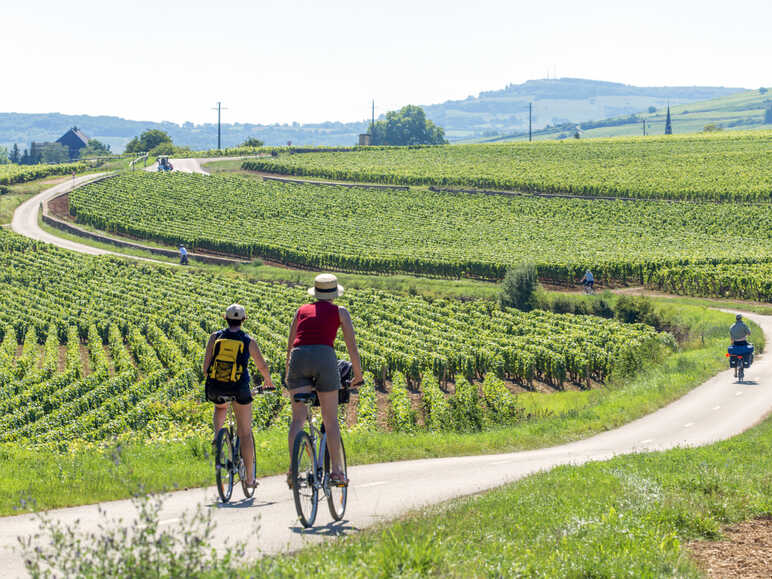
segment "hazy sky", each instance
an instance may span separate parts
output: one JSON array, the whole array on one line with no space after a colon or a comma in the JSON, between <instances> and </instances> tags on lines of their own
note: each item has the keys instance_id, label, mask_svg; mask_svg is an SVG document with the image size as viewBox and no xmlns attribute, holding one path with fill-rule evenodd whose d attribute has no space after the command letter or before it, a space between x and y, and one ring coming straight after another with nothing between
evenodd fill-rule
<instances>
[{"instance_id":1,"label":"hazy sky","mask_svg":"<svg viewBox=\"0 0 772 579\"><path fill-rule=\"evenodd\" d=\"M772 84L770 28L772 21L772 0L647 0L635 3L622 0L537 0L532 2L471 0L337 0L229 1L167 0L112 2L103 0L37 1L4 0L0 12L3 55L0 80L0 112L50 112L115 115L136 120L214 122L216 101L223 101L223 122L269 123L361 120L369 116L371 98L376 100L376 114L407 104L431 104L534 79L550 76L591 78L640 85L705 85L755 88Z\"/></svg>"}]
</instances>

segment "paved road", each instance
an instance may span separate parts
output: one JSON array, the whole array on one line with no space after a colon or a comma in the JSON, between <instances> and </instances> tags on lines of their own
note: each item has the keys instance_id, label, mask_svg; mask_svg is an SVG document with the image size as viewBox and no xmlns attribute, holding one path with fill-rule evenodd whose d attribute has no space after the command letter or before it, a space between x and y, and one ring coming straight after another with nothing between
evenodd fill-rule
<instances>
[{"instance_id":1,"label":"paved road","mask_svg":"<svg viewBox=\"0 0 772 579\"><path fill-rule=\"evenodd\" d=\"M161 517L162 525L176 523L182 514L200 504L211 510L218 525L216 535L219 544L249 537L249 552L253 557L298 549L308 543L348 534L376 523L394 518L412 509L464 495L480 492L555 466L607 459L620 454L708 444L740 433L763 419L772 409L772 355L757 357L743 384L736 383L729 370L722 372L667 407L617 429L577 442L545 449L504 454L406 461L353 467L349 471L352 482L346 516L342 523L332 524L326 506L321 505L316 529L304 532L297 522L291 496L281 475L262 479L254 499L225 506L218 505L215 487L177 492L167 495ZM33 534L37 526L34 515L0 518L0 566L5 576L23 575L22 560L7 548L15 544L17 535ZM79 519L82 525L95 528L100 519L95 505L51 511L50 515L66 523ZM113 517L133 518L133 509L129 501L116 501L100 505ZM768 340L772 337L772 317L747 313L747 317L760 324ZM258 515L260 529L250 534ZM233 493L240 497L240 488Z\"/></svg>"}]
</instances>

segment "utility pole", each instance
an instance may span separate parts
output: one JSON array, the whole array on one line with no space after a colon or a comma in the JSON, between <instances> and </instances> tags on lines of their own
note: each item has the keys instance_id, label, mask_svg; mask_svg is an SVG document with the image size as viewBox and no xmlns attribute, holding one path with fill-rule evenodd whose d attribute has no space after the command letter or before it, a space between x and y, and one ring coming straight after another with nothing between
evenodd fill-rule
<instances>
[{"instance_id":1,"label":"utility pole","mask_svg":"<svg viewBox=\"0 0 772 579\"><path fill-rule=\"evenodd\" d=\"M646 136L646 119L644 119L642 120L643 132L643 136Z\"/></svg>"},{"instance_id":2,"label":"utility pole","mask_svg":"<svg viewBox=\"0 0 772 579\"><path fill-rule=\"evenodd\" d=\"M227 110L227 108L221 107L221 102L217 102L217 106L216 108L218 116L217 124L218 128L217 139L217 149L220 150L221 148L221 110ZM215 108L211 109L215 111Z\"/></svg>"},{"instance_id":3,"label":"utility pole","mask_svg":"<svg viewBox=\"0 0 772 579\"><path fill-rule=\"evenodd\" d=\"M529 142L533 141L532 140L532 103L529 102Z\"/></svg>"}]
</instances>

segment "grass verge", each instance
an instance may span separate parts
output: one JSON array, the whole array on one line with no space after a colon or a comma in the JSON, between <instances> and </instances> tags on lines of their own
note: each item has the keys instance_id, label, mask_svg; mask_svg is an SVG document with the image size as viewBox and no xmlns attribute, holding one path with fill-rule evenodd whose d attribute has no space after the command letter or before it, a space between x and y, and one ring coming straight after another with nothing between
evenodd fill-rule
<instances>
[{"instance_id":1,"label":"grass verge","mask_svg":"<svg viewBox=\"0 0 772 579\"><path fill-rule=\"evenodd\" d=\"M295 554L264 559L244 570L244 575L282 577L303 575L365 577L473 576L486 577L540 576L547 577L702 577L702 571L695 566L682 546L685 540L718 538L723 524L772 513L772 418L748 432L727 441L696 449L679 449L658 453L631 455L577 467L563 466L485 494L457 500L413 514L396 523L379 526L322 548L314 546Z\"/></svg>"},{"instance_id":2,"label":"grass verge","mask_svg":"<svg viewBox=\"0 0 772 579\"><path fill-rule=\"evenodd\" d=\"M531 418L512 426L477 432L418 432L413 434L384 432L345 434L350 465L420 458L505 452L538 448L578 439L619 426L667 404L726 367L725 350L727 329L733 319L732 315L702 308L666 304L659 305L673 321L691 329L683 350L651 364L632 378L616 378L606 387L598 390L537 395L528 393L520 396L520 402L532 414ZM128 497L137 488L156 491L213 484L209 436L194 435L186 440L171 439L154 442L128 442L119 447L95 448L82 444L67 453L10 446L0 447L0 514L7 515L23 511L38 510ZM259 476L278 474L287 469L286 429L278 427L256 433ZM752 327L755 336L762 336L759 327ZM755 339L758 350L763 348L763 340Z\"/></svg>"}]
</instances>

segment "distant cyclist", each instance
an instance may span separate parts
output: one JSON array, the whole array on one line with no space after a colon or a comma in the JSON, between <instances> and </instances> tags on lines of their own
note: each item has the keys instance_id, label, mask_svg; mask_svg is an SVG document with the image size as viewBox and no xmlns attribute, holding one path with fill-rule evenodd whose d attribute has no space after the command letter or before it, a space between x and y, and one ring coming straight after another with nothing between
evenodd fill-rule
<instances>
[{"instance_id":1,"label":"distant cyclist","mask_svg":"<svg viewBox=\"0 0 772 579\"><path fill-rule=\"evenodd\" d=\"M337 419L338 391L341 387L341 381L336 354L333 346L339 327L341 329L353 368L352 386L363 382L361 364L350 314L344 307L332 304L333 300L343 294L343 287L339 285L336 276L329 274L321 274L315 277L314 286L307 291L317 301L301 306L296 312L291 325L288 343L286 370L286 384L292 394L316 391L320 403L323 422L326 428L328 449L332 459L331 482L338 486L345 486L349 483L344 474L340 440L340 432ZM290 454L293 448L295 438L306 419L306 404L292 401L292 421L288 438Z\"/></svg>"},{"instance_id":2,"label":"distant cyclist","mask_svg":"<svg viewBox=\"0 0 772 579\"><path fill-rule=\"evenodd\" d=\"M181 244L179 246L180 264L183 265L188 265L188 253L185 247Z\"/></svg>"},{"instance_id":3,"label":"distant cyclist","mask_svg":"<svg viewBox=\"0 0 772 579\"><path fill-rule=\"evenodd\" d=\"M594 285L594 277L591 271L587 269L583 277L580 281L584 286L585 291L589 293L593 291Z\"/></svg>"},{"instance_id":4,"label":"distant cyclist","mask_svg":"<svg viewBox=\"0 0 772 579\"><path fill-rule=\"evenodd\" d=\"M252 405L253 398L250 388L250 378L247 365L250 357L254 360L257 368L263 378L265 386L270 389L274 388L268 367L255 341L241 329L242 322L246 319L245 309L240 304L232 304L226 310L225 317L228 327L211 334L206 349L203 366L206 383L205 391L207 400L215 404L213 420L215 440L226 419L228 404L232 403L237 423L239 437L243 440L249 440L251 435ZM247 474L253 473L254 454L252 444L243 444L241 447ZM254 488L258 482L254 479L246 481L246 485Z\"/></svg>"},{"instance_id":5,"label":"distant cyclist","mask_svg":"<svg viewBox=\"0 0 772 579\"><path fill-rule=\"evenodd\" d=\"M730 328L730 336L734 346L748 346L748 339L751 333L749 328L742 320L742 314L736 314L736 321Z\"/></svg>"}]
</instances>

